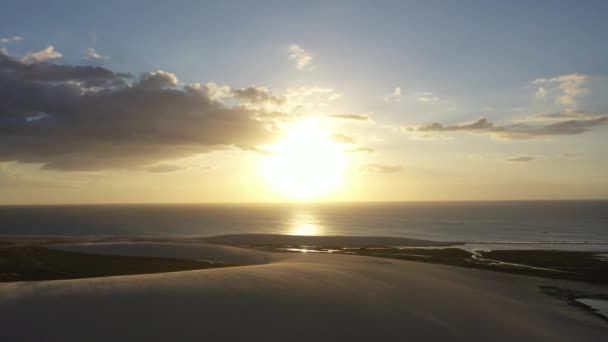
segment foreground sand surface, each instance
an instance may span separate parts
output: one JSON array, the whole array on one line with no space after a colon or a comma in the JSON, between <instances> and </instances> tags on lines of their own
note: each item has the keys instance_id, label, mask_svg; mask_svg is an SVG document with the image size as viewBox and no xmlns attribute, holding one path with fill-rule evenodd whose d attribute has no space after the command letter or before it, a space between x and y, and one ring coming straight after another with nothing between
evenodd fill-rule
<instances>
[{"instance_id":1,"label":"foreground sand surface","mask_svg":"<svg viewBox=\"0 0 608 342\"><path fill-rule=\"evenodd\" d=\"M499 341L604 341L608 333L606 322L578 308L538 292L539 284L574 288L607 293L606 287L423 263L345 255L269 253L233 247L171 243L109 243L94 245L75 245L67 248L98 253L185 257L209 260L239 261L250 266L158 274L70 280L0 284L0 341L235 341L383 341L388 340Z\"/></svg>"}]
</instances>

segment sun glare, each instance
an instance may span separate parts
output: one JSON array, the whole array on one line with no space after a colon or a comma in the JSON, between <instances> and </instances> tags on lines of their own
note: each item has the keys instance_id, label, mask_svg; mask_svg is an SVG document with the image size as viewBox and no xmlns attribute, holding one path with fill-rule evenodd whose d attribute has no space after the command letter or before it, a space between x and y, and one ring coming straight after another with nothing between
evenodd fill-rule
<instances>
[{"instance_id":1,"label":"sun glare","mask_svg":"<svg viewBox=\"0 0 608 342\"><path fill-rule=\"evenodd\" d=\"M347 162L346 157L342 152L339 144L332 141L330 132L325 129L318 121L299 121L286 129L283 138L276 144L269 147L271 154L263 158L262 173L266 180L274 189L290 199L303 200L318 199L336 190L342 182L343 173Z\"/></svg>"}]
</instances>

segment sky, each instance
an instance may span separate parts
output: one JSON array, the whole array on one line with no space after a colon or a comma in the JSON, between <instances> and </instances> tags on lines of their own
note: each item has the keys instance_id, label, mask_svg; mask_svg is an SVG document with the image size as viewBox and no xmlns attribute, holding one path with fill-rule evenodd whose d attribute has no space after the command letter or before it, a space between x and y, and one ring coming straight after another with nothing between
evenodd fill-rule
<instances>
[{"instance_id":1,"label":"sky","mask_svg":"<svg viewBox=\"0 0 608 342\"><path fill-rule=\"evenodd\" d=\"M312 1L306 2L276 1L94 1L2 1L0 16L0 204L334 201L608 199L608 46L606 42L608 2L602 1Z\"/></svg>"}]
</instances>

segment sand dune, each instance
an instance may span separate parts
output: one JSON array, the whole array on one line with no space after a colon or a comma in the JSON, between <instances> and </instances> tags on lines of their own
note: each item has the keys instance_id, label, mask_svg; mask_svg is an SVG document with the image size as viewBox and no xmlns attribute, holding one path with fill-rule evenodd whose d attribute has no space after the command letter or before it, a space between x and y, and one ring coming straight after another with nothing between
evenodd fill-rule
<instances>
[{"instance_id":1,"label":"sand dune","mask_svg":"<svg viewBox=\"0 0 608 342\"><path fill-rule=\"evenodd\" d=\"M106 242L102 243L82 243L54 245L50 247L54 248L69 251L111 255L141 256L150 257L166 257L186 259L193 259L215 261L219 261L243 265L263 264L278 260L280 258L280 254L264 252L234 247L208 244L194 243L154 242Z\"/></svg>"},{"instance_id":2,"label":"sand dune","mask_svg":"<svg viewBox=\"0 0 608 342\"><path fill-rule=\"evenodd\" d=\"M608 335L608 326L605 322L579 309L538 292L537 285L590 286L528 277L412 262L341 255L284 254L267 255L271 263L253 266L147 275L38 282L0 284L0 312L1 318L0 341L36 341L43 340L80 341L312 341L423 341L445 340L451 341L601 341ZM232 252L256 255L264 252L240 250ZM181 246L189 253L195 253L191 246ZM211 246L201 245L200 253ZM233 250L224 250L227 257Z\"/></svg>"}]
</instances>

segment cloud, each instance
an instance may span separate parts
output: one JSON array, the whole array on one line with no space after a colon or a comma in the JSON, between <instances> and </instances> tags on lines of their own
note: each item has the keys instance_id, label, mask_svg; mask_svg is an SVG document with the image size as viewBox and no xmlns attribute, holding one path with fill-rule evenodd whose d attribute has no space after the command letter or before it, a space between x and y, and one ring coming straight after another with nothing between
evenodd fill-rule
<instances>
[{"instance_id":1,"label":"cloud","mask_svg":"<svg viewBox=\"0 0 608 342\"><path fill-rule=\"evenodd\" d=\"M315 95L322 95L328 98L335 95L335 91L333 88L323 87L313 87L307 87L287 88L287 96L290 100L295 99L299 99Z\"/></svg>"},{"instance_id":2,"label":"cloud","mask_svg":"<svg viewBox=\"0 0 608 342\"><path fill-rule=\"evenodd\" d=\"M214 82L210 82L205 85L200 84L199 82L184 85L184 90L188 91L188 92L202 96L205 96L214 101L218 101L225 98L229 98L233 96L232 91L229 86L224 85L222 86L218 85Z\"/></svg>"},{"instance_id":3,"label":"cloud","mask_svg":"<svg viewBox=\"0 0 608 342\"><path fill-rule=\"evenodd\" d=\"M289 58L295 61L295 65L298 70L304 70L308 67L310 67L312 61L312 57L310 53L309 53L297 44L293 44L289 46Z\"/></svg>"},{"instance_id":4,"label":"cloud","mask_svg":"<svg viewBox=\"0 0 608 342\"><path fill-rule=\"evenodd\" d=\"M395 173L400 172L404 170L404 167L399 165L394 165L374 164L367 164L362 167L362 170L367 173L383 173L381 174Z\"/></svg>"},{"instance_id":5,"label":"cloud","mask_svg":"<svg viewBox=\"0 0 608 342\"><path fill-rule=\"evenodd\" d=\"M98 53L95 48L89 48L87 54L86 58L90 60L97 61L105 61L110 59L110 57L109 56L105 56Z\"/></svg>"},{"instance_id":6,"label":"cloud","mask_svg":"<svg viewBox=\"0 0 608 342\"><path fill-rule=\"evenodd\" d=\"M137 86L139 88L152 90L161 89L177 86L178 80L175 74L161 70L155 72L151 72L143 74Z\"/></svg>"},{"instance_id":7,"label":"cloud","mask_svg":"<svg viewBox=\"0 0 608 342\"><path fill-rule=\"evenodd\" d=\"M285 98L272 95L270 91L266 88L262 87L251 86L247 88L235 89L230 92L238 99L244 100L250 103L258 104L261 103L266 103L278 105L282 105L286 101Z\"/></svg>"},{"instance_id":8,"label":"cloud","mask_svg":"<svg viewBox=\"0 0 608 342\"><path fill-rule=\"evenodd\" d=\"M206 96L215 101L219 101L223 99L234 99L245 104L250 108L260 108L256 105L267 105L273 107L279 107L286 103L286 97L273 95L270 90L264 87L251 86L246 88L233 89L226 85L220 86L213 82L210 82L205 85L201 85L200 83L193 83L185 85L184 89L190 92Z\"/></svg>"},{"instance_id":9,"label":"cloud","mask_svg":"<svg viewBox=\"0 0 608 342\"><path fill-rule=\"evenodd\" d=\"M535 97L538 99L544 99L547 97L547 93L548 93L545 87L541 86L539 86L535 92Z\"/></svg>"},{"instance_id":10,"label":"cloud","mask_svg":"<svg viewBox=\"0 0 608 342\"><path fill-rule=\"evenodd\" d=\"M532 84L536 86L535 97L542 99L552 97L555 103L569 108L576 106L576 102L579 97L585 94L589 90L585 87L590 78L588 75L575 73L571 74L566 74L551 78L540 78L533 81Z\"/></svg>"},{"instance_id":11,"label":"cloud","mask_svg":"<svg viewBox=\"0 0 608 342\"><path fill-rule=\"evenodd\" d=\"M529 162L534 160L534 158L533 157L524 155L525 156L516 156L510 157L505 159L505 161L510 162Z\"/></svg>"},{"instance_id":12,"label":"cloud","mask_svg":"<svg viewBox=\"0 0 608 342\"><path fill-rule=\"evenodd\" d=\"M36 63L28 64L0 53L0 161L16 161L24 163L41 163L45 169L73 170L94 170L152 165L161 161L174 160L215 150L235 147L250 149L273 142L277 132L270 129L268 122L260 118L261 113L241 106L231 107L212 99L204 92L194 92L191 87L179 86L177 77L172 73L160 70L137 77L98 67Z\"/></svg>"},{"instance_id":13,"label":"cloud","mask_svg":"<svg viewBox=\"0 0 608 342\"><path fill-rule=\"evenodd\" d=\"M597 113L567 109L561 112L553 113L547 113L534 115L521 121L552 121L557 120L580 119L595 119L601 117L602 115Z\"/></svg>"},{"instance_id":14,"label":"cloud","mask_svg":"<svg viewBox=\"0 0 608 342\"><path fill-rule=\"evenodd\" d=\"M339 134L335 134L331 136L332 141L333 141L339 144L352 144L356 143L356 140L353 138L345 135Z\"/></svg>"},{"instance_id":15,"label":"cloud","mask_svg":"<svg viewBox=\"0 0 608 342\"><path fill-rule=\"evenodd\" d=\"M163 163L155 165L142 168L148 172L157 173L167 173L177 171L185 169L184 168L178 165Z\"/></svg>"},{"instance_id":16,"label":"cloud","mask_svg":"<svg viewBox=\"0 0 608 342\"><path fill-rule=\"evenodd\" d=\"M22 37L18 36L13 36L15 37L4 37L0 38L0 43L5 44L14 43L18 43L23 41L24 40Z\"/></svg>"},{"instance_id":17,"label":"cloud","mask_svg":"<svg viewBox=\"0 0 608 342\"><path fill-rule=\"evenodd\" d=\"M60 59L64 56L53 48L52 44L46 48L38 52L34 53L29 53L21 59L21 62L25 64L41 63L55 60Z\"/></svg>"},{"instance_id":18,"label":"cloud","mask_svg":"<svg viewBox=\"0 0 608 342\"><path fill-rule=\"evenodd\" d=\"M369 120L369 116L365 115L351 114L331 114L326 116L331 118L338 119L355 120L359 120L363 121L365 120Z\"/></svg>"},{"instance_id":19,"label":"cloud","mask_svg":"<svg viewBox=\"0 0 608 342\"><path fill-rule=\"evenodd\" d=\"M61 65L45 63L41 63L27 64L14 59L0 52L0 81L13 79L17 86L24 82L29 82L31 86L44 83L68 84L77 85L87 88L121 86L126 84L133 75L122 73L115 73L107 69L90 66L83 66Z\"/></svg>"},{"instance_id":20,"label":"cloud","mask_svg":"<svg viewBox=\"0 0 608 342\"><path fill-rule=\"evenodd\" d=\"M431 92L422 92L417 95L416 98L419 102L428 103L440 101L438 100L440 99Z\"/></svg>"},{"instance_id":21,"label":"cloud","mask_svg":"<svg viewBox=\"0 0 608 342\"><path fill-rule=\"evenodd\" d=\"M342 94L335 93L328 96L328 100L331 101L337 100L338 99L342 97Z\"/></svg>"},{"instance_id":22,"label":"cloud","mask_svg":"<svg viewBox=\"0 0 608 342\"><path fill-rule=\"evenodd\" d=\"M407 127L403 129L404 132L425 133L444 133L459 132L477 134L486 134L497 138L506 140L529 139L546 136L552 136L573 135L585 133L598 126L608 123L608 116L605 115L587 119L572 119L540 124L536 123L526 122L503 125L496 125L485 118L481 118L471 122L450 125L446 125L436 122L424 124L416 127Z\"/></svg>"},{"instance_id":23,"label":"cloud","mask_svg":"<svg viewBox=\"0 0 608 342\"><path fill-rule=\"evenodd\" d=\"M281 108L286 111L295 111L314 112L319 111L319 108L326 106L328 101L331 101L331 98L337 94L333 88L325 87L314 86L310 87L303 87L287 88L284 96L285 100Z\"/></svg>"},{"instance_id":24,"label":"cloud","mask_svg":"<svg viewBox=\"0 0 608 342\"><path fill-rule=\"evenodd\" d=\"M398 102L400 101L402 96L402 92L401 87L396 87L391 94L385 97L384 100L387 102L393 101Z\"/></svg>"},{"instance_id":25,"label":"cloud","mask_svg":"<svg viewBox=\"0 0 608 342\"><path fill-rule=\"evenodd\" d=\"M343 151L343 152L348 153L356 153L360 152L373 153L374 151L374 149L369 147L358 147L356 148L348 149Z\"/></svg>"}]
</instances>

